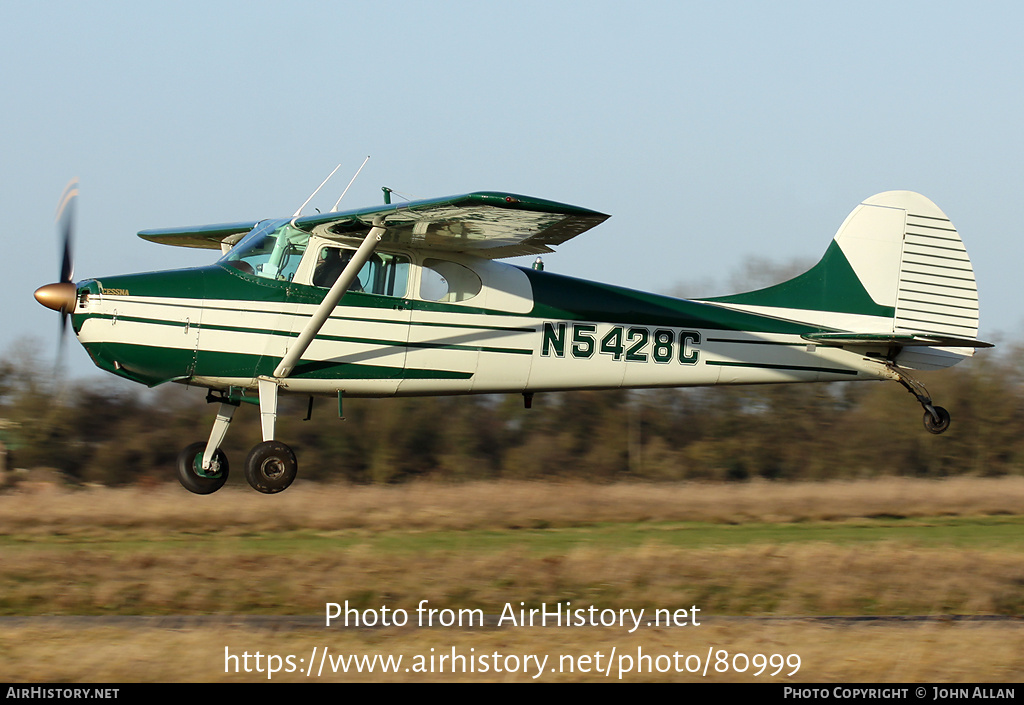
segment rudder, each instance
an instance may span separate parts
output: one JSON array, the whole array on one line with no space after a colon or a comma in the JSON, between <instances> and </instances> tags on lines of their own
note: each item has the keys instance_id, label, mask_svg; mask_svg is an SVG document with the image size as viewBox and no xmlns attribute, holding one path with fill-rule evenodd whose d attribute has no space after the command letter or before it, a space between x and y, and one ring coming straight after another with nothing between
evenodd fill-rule
<instances>
[{"instance_id":1,"label":"rudder","mask_svg":"<svg viewBox=\"0 0 1024 705\"><path fill-rule=\"evenodd\" d=\"M876 195L860 204L841 227L835 239L873 300L880 304L893 307L892 333L920 333L968 339L977 337L979 326L979 310L976 280L970 260L959 234L947 216L931 201L922 195L907 191L891 191Z\"/></svg>"}]
</instances>

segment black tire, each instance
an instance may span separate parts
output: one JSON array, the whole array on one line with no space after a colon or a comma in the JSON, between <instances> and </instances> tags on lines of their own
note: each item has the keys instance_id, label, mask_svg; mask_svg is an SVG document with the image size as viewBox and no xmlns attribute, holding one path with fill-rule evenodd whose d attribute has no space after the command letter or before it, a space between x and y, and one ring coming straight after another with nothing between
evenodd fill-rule
<instances>
[{"instance_id":1,"label":"black tire","mask_svg":"<svg viewBox=\"0 0 1024 705\"><path fill-rule=\"evenodd\" d=\"M938 423L929 411L925 411L923 420L926 430L933 434L940 434L946 431L949 427L951 421L951 417L947 410L939 406L935 406L934 409L939 418Z\"/></svg>"},{"instance_id":2,"label":"black tire","mask_svg":"<svg viewBox=\"0 0 1024 705\"><path fill-rule=\"evenodd\" d=\"M183 449L177 459L178 480L184 488L193 493L202 495L214 493L225 484L229 474L229 466L227 458L223 451L219 449L215 453L212 463L211 471L216 471L209 477L201 475L202 457L206 448L206 442L196 442Z\"/></svg>"},{"instance_id":3,"label":"black tire","mask_svg":"<svg viewBox=\"0 0 1024 705\"><path fill-rule=\"evenodd\" d=\"M245 471L246 479L253 488L262 493L269 494L280 492L288 488L297 476L297 462L295 454L286 444L276 441L265 441L252 448L245 461Z\"/></svg>"}]
</instances>

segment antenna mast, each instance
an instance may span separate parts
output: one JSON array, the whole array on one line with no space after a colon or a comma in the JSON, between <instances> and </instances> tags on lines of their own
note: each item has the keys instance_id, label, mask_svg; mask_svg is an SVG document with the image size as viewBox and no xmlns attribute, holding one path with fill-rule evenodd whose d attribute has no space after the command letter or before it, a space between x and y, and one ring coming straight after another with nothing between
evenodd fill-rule
<instances>
[{"instance_id":1,"label":"antenna mast","mask_svg":"<svg viewBox=\"0 0 1024 705\"><path fill-rule=\"evenodd\" d=\"M337 212L340 203L355 180L369 159L369 156L367 156L346 187L337 201L332 208L330 212Z\"/></svg>"},{"instance_id":2,"label":"antenna mast","mask_svg":"<svg viewBox=\"0 0 1024 705\"><path fill-rule=\"evenodd\" d=\"M306 200L292 216L293 219L298 218L303 209L331 178L340 167L340 162L328 176Z\"/></svg>"}]
</instances>

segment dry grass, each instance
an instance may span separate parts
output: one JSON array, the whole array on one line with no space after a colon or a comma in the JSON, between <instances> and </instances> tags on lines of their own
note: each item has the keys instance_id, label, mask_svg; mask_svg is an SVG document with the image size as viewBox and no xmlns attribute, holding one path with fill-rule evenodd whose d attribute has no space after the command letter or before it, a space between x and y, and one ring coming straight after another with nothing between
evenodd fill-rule
<instances>
[{"instance_id":1,"label":"dry grass","mask_svg":"<svg viewBox=\"0 0 1024 705\"><path fill-rule=\"evenodd\" d=\"M631 635L615 629L403 629L272 632L238 628L181 630L17 627L0 631L0 681L169 681L262 680L260 674L224 674L223 650L305 655L318 645L337 653L426 655L432 649L548 655L611 653L701 653L712 647L747 653L798 653L804 663L794 682L893 682L1016 681L1021 677L1024 636L1017 625L980 624L830 627L807 623L714 621L723 615L906 614L1024 614L1024 563L1018 550L929 547L908 542L765 542L708 549L659 543L656 537L632 548L576 542L536 552L507 544L493 550L460 550L457 545L431 546L432 532L478 532L654 522L776 523L854 520L869 517L1019 515L1024 502L1024 478L963 478L938 482L891 479L862 482L634 485L515 482L358 487L304 483L277 497L228 489L210 497L194 497L175 487L8 492L0 496L0 612L8 614L323 614L325 601L412 609L424 598L434 607L477 608L494 615L506 604L571 601L575 607L650 608L698 605L710 621L700 628L642 629ZM357 538L340 549L312 541L269 550L261 542L275 531L311 532L317 536ZM365 680L531 680L527 675L404 674L361 676ZM386 550L372 540L388 532L428 538L423 551ZM701 680L692 674L652 673L629 676L635 680ZM572 675L545 673L542 680L609 680L602 676L578 672ZM298 674L282 674L274 680L302 680ZM751 680L731 673L714 680Z\"/></svg>"},{"instance_id":2,"label":"dry grass","mask_svg":"<svg viewBox=\"0 0 1024 705\"><path fill-rule=\"evenodd\" d=\"M577 606L652 608L699 605L706 615L861 615L1024 614L1024 562L1018 552L930 550L880 542L845 546L795 543L691 550L649 544L633 550L578 548L536 555L518 549L467 553L449 550L414 553L377 552L367 548L323 553L305 549L286 554L207 552L204 548L114 553L107 550L26 550L10 555L0 568L0 614L323 614L325 602L349 603L360 608L413 608L425 598L433 608L471 608L497 615L506 603L534 605L570 601Z\"/></svg>"},{"instance_id":3,"label":"dry grass","mask_svg":"<svg viewBox=\"0 0 1024 705\"><path fill-rule=\"evenodd\" d=\"M518 482L508 481L453 484L423 482L396 486L355 486L301 482L284 494L268 496L231 488L206 497L190 495L175 484L148 488L18 491L0 494L0 534L102 527L201 531L287 529L341 530L359 528L377 531L394 529L457 530L575 526L606 522L685 521L722 523L819 521L861 517L1019 514L1024 504L1024 477L958 478L939 481L890 478L866 481L832 481L816 483L668 484L610 484Z\"/></svg>"}]
</instances>

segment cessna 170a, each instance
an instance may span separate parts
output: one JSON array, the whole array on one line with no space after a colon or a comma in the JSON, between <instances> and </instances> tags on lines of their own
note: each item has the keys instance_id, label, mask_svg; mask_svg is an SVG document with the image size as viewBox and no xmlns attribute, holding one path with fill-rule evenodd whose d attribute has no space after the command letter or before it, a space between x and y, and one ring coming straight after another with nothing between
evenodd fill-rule
<instances>
[{"instance_id":1,"label":"cessna 170a","mask_svg":"<svg viewBox=\"0 0 1024 705\"><path fill-rule=\"evenodd\" d=\"M908 191L890 191L869 198L852 210L817 265L789 281L747 293L689 301L652 294L498 262L504 257L541 254L609 218L592 210L524 196L486 192L307 216L139 232L140 237L156 243L221 250L221 257L209 266L72 281L67 228L61 282L39 288L35 298L72 320L73 330L97 367L149 386L173 381L208 388L208 400L220 403L209 439L188 445L177 459L180 483L193 493L210 494L224 485L230 466L220 446L240 401L259 403L263 439L245 458L245 478L260 493L284 491L297 476L296 454L274 436L279 394L326 395L341 398L492 393L522 393L528 406L534 393L560 390L674 387L695 385L898 380L924 407L924 425L932 434L946 431L951 419L909 371L946 368L990 344L978 341L978 298L972 266L955 227L929 199Z\"/></svg>"}]
</instances>

